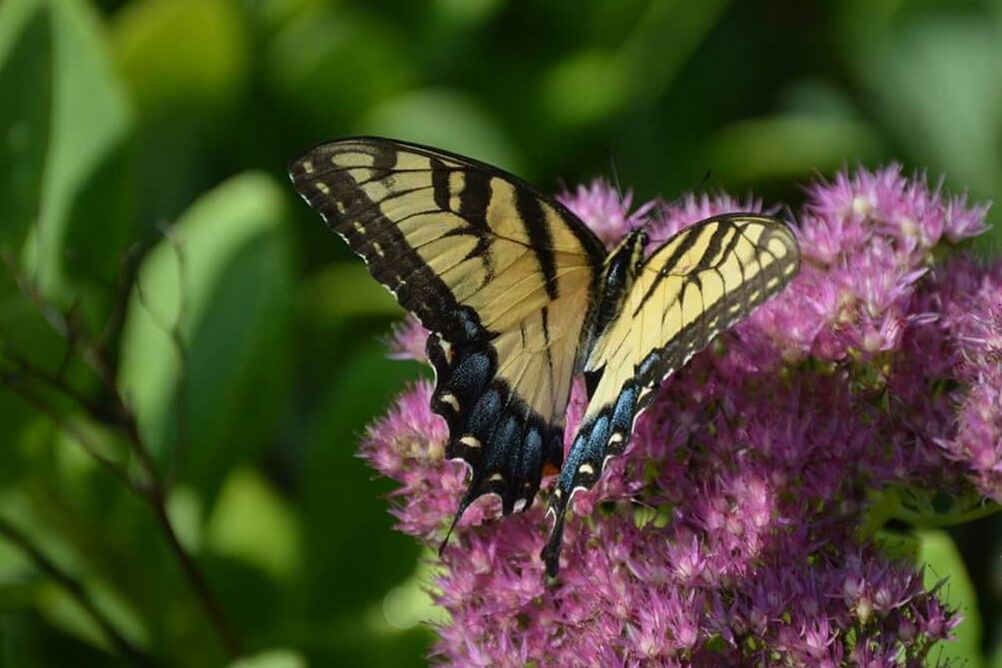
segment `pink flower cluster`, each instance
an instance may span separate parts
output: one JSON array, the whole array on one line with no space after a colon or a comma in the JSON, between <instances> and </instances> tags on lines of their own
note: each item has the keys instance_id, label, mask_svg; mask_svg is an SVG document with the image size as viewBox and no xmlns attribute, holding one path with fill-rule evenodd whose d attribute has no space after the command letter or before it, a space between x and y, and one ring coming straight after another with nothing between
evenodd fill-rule
<instances>
[{"instance_id":1,"label":"pink flower cluster","mask_svg":"<svg viewBox=\"0 0 1002 668\"><path fill-rule=\"evenodd\" d=\"M467 512L445 553L435 595L451 620L438 629L437 657L456 665L775 665L923 665L934 643L949 638L960 617L924 587L917 566L889 559L872 536L861 535L869 492L894 484L1002 502L1002 265L985 268L949 247L983 231L986 207L971 206L891 167L877 172L861 170L812 186L796 227L804 257L803 270L787 289L664 384L653 406L639 419L629 451L611 462L598 486L573 498L558 581L547 583L538 555L548 529L543 498L526 512L500 521L500 504L482 499ZM465 467L444 460L445 424L429 411L430 386L421 382L401 396L389 415L372 426L361 451L376 470L400 482L392 507L399 529L435 546L451 520L465 485ZM630 213L630 200L597 181L563 197L563 202L612 242L642 220L659 239L714 213L760 208L756 202L739 203L725 196L689 197L674 205L648 205ZM398 354L421 356L424 331L407 325L393 343ZM583 410L583 388L575 386L568 418L568 443Z\"/></svg>"}]
</instances>

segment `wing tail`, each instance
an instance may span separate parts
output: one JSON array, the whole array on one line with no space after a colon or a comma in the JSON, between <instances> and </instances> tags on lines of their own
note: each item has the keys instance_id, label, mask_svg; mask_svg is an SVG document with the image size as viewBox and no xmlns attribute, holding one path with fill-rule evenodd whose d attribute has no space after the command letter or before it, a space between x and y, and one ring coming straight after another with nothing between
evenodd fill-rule
<instances>
[{"instance_id":1,"label":"wing tail","mask_svg":"<svg viewBox=\"0 0 1002 668\"><path fill-rule=\"evenodd\" d=\"M548 463L558 468L562 460L563 428L551 424L535 413L498 373L497 357L492 346L486 343L470 342L459 344L451 343L437 334L431 334L427 344L428 357L436 371L437 381L431 408L447 420L450 435L445 454L450 459L460 459L470 466L471 474L467 491L459 505L453 524L453 528L467 508L478 498L486 494L498 494L505 515L529 507L539 489L543 467Z\"/></svg>"}]
</instances>

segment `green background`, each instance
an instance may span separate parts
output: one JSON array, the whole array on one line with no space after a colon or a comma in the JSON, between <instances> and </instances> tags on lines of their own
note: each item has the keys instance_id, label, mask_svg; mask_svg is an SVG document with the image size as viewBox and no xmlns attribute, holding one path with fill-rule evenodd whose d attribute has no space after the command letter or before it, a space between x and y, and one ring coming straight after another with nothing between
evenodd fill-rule
<instances>
[{"instance_id":1,"label":"green background","mask_svg":"<svg viewBox=\"0 0 1002 668\"><path fill-rule=\"evenodd\" d=\"M0 0L0 252L48 301L98 331L124 303L122 327L110 329L113 373L170 488L166 506L185 546L196 555L250 655L240 666L422 665L432 636L420 620L439 618L423 592L429 570L413 540L393 532L383 495L392 488L354 455L359 435L407 381L426 373L417 363L388 361L381 341L400 311L293 192L283 171L288 160L313 143L351 134L380 134L452 149L510 169L549 191L612 173L642 201L659 194L670 199L691 188L722 189L798 206L805 183L843 167L901 161L981 200L1002 197L1002 2L847 0L503 2L499 0ZM218 665L226 660L144 504L86 455L67 432L0 385L0 518L20 528L51 560L82 584L96 605L133 644L168 665ZM90 616L11 542L0 539L0 666L118 664ZM972 666L1002 666L999 521L987 519L950 531L916 533L930 583L948 576L947 596L968 615L957 641L943 650ZM63 376L84 397L106 402L100 383L0 267L0 353L15 353ZM54 396L54 411L119 463L127 459L117 432ZM998 229L979 242L979 251L994 254L1001 237Z\"/></svg>"}]
</instances>

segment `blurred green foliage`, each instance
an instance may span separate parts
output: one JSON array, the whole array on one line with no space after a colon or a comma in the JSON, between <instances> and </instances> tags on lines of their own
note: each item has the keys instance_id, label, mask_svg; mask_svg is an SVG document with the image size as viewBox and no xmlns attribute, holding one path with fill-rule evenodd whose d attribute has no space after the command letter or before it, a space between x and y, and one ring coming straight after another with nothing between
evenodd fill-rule
<instances>
[{"instance_id":1,"label":"blurred green foliage","mask_svg":"<svg viewBox=\"0 0 1002 668\"><path fill-rule=\"evenodd\" d=\"M313 665L422 665L432 635L421 622L435 617L423 588L431 576L414 541L391 531L384 496L391 488L353 455L360 433L405 383L426 373L418 365L387 360L379 340L400 311L287 186L286 161L312 143L350 134L383 134L467 153L516 171L549 191L613 171L642 198L679 193L700 184L796 205L804 183L846 165L901 160L979 198L1002 198L1002 3L946 0L708 1L600 0L525 3L479 0L3 0L0 9L0 374L0 560L0 666L111 665L122 662L96 619L106 619L130 646L166 665L217 665L228 660L147 504L80 448L81 437L105 460L139 478L145 469L108 413L116 386L132 410L168 491L163 505L183 547L195 557L247 651L233 666L260 668ZM947 577L946 590L968 619L945 654L975 666L1002 665L999 520L988 519L951 534L932 530L910 535L902 553L928 562L929 584ZM12 537L21 534L80 587L94 614ZM29 386L12 372L11 359L58 378L80 401L35 378ZM89 332L111 368L103 379L82 353L78 332ZM1002 237L997 229L981 246L989 253ZM24 402L27 385L40 403Z\"/></svg>"}]
</instances>

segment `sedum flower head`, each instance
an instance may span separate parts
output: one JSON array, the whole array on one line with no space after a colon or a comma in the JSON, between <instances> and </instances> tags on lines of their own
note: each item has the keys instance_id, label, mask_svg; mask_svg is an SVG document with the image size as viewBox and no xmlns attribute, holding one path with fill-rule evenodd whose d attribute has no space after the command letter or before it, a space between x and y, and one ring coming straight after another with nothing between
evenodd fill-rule
<instances>
[{"instance_id":1,"label":"sedum flower head","mask_svg":"<svg viewBox=\"0 0 1002 668\"><path fill-rule=\"evenodd\" d=\"M1002 502L1002 266L983 267L959 256L944 264L936 261L949 247L984 230L985 211L892 167L875 172L861 170L812 185L797 230L805 261L801 272L786 290L663 384L651 408L638 420L629 450L611 462L598 485L573 497L558 581L547 582L538 555L550 523L544 517L545 500L501 522L497 500L481 499L468 510L444 553L434 591L450 620L437 629L436 657L449 664L482 666L563 665L843 665L922 665L936 642L949 638L960 616L945 607L915 565L892 560L860 529L867 509L867 493L893 485L950 490ZM401 483L391 502L399 530L437 546L466 486L464 465L444 460L445 423L428 408L432 386L422 381L405 392L387 415L371 427L361 451L375 469ZM645 220L654 238L665 237L709 215L734 210L760 210L760 203L707 195L630 210L631 201L599 180L560 199L610 243ZM397 332L395 354L421 358L425 332L411 323ZM584 387L574 385L566 429L572 436L584 409Z\"/></svg>"}]
</instances>

